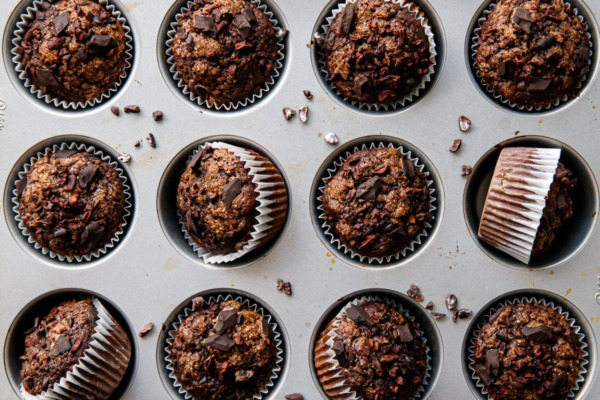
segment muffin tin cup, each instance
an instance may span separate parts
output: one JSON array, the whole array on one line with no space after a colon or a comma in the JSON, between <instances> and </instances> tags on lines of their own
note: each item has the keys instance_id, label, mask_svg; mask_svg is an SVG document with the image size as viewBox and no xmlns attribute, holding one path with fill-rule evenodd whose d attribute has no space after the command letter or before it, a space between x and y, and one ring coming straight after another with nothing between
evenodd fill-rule
<instances>
[{"instance_id":1,"label":"muffin tin cup","mask_svg":"<svg viewBox=\"0 0 600 400\"><path fill-rule=\"evenodd\" d=\"M89 394L93 393L95 398L108 398L119 384L129 364L132 352L131 344L125 330L120 326L97 298L93 298L92 300L98 316L92 337L83 355L70 371L50 388L38 395L32 395L25 391L23 384L20 385L20 393L22 398L26 400L46 400L79 399L88 398Z\"/></svg>"},{"instance_id":2,"label":"muffin tin cup","mask_svg":"<svg viewBox=\"0 0 600 400\"><path fill-rule=\"evenodd\" d=\"M259 204L256 208L256 222L252 227L251 238L243 248L233 253L224 255L209 252L197 244L187 231L180 212L177 212L180 226L185 238L193 249L204 262L211 264L227 263L242 257L264 243L264 238L273 236L273 231L282 226L286 218L286 214L273 216L272 209L283 207L287 208L287 199L269 199L275 193L269 189L274 188L277 184L273 182L267 182L275 176L265 174L266 168L262 167L263 161L258 160L256 156L246 149L222 142L209 142L202 145L189 156L187 164L197 152L206 147L226 149L244 162L244 167L252 177L252 181L255 185L256 200ZM279 178L280 183L284 184L283 179Z\"/></svg>"},{"instance_id":3,"label":"muffin tin cup","mask_svg":"<svg viewBox=\"0 0 600 400\"><path fill-rule=\"evenodd\" d=\"M541 107L525 106L514 103L495 91L484 82L478 71L476 58L479 46L478 41L480 37L479 34L487 17L493 10L497 3L493 2L484 10L482 15L476 22L477 28L474 29L471 41L471 51L470 57L472 61L473 72L476 76L476 80L483 89L495 100L516 110L530 112L538 112L547 111L556 108L569 100L570 96L566 94L561 97L554 100L545 106ZM589 25L576 7L572 6L570 2L564 1L565 4L571 7L574 14L577 15L586 28L586 32L590 42L590 57L588 61L588 65L589 71L581 77L579 82L575 90L580 91L592 70L593 48L593 40Z\"/></svg>"},{"instance_id":4,"label":"muffin tin cup","mask_svg":"<svg viewBox=\"0 0 600 400\"><path fill-rule=\"evenodd\" d=\"M355 107L372 111L392 111L400 109L417 98L419 94L427 85L432 79L437 63L436 59L437 55L436 45L433 31L425 14L417 5L405 0L386 0L400 5L415 14L415 18L419 20L428 38L431 64L428 73L424 75L418 86L410 93L401 99L389 104L379 103L366 103L351 99L343 95L337 88L333 82L328 72L324 53L319 46L317 61L319 66L320 71L335 94L345 102ZM347 0L339 4L337 8L332 10L330 16L326 18L327 23L321 26L321 30L317 33L324 38L331 24L337 15L345 8L346 4L356 2L356 0Z\"/></svg>"},{"instance_id":5,"label":"muffin tin cup","mask_svg":"<svg viewBox=\"0 0 600 400\"><path fill-rule=\"evenodd\" d=\"M187 98L201 107L213 110L222 111L233 111L245 108L253 104L263 98L275 84L280 75L283 68L284 58L284 39L286 35L284 28L279 27L279 22L272 11L260 0L250 0L250 2L262 10L269 19L276 33L278 50L276 62L271 75L268 80L264 83L259 92L248 97L243 100L219 105L215 103L211 104L200 96L194 93L185 83L177 71L175 64L173 51L171 46L177 31L178 21L184 15L197 0L189 0L186 6L182 7L178 13L174 16L174 21L170 23L171 29L167 31L166 52L166 63L172 76L175 81L177 86Z\"/></svg>"},{"instance_id":6,"label":"muffin tin cup","mask_svg":"<svg viewBox=\"0 0 600 400\"><path fill-rule=\"evenodd\" d=\"M323 332L323 337L318 340L315 348L315 362L317 373L321 382L322 386L328 385L327 394L335 392L335 399L340 400L361 400L362 398L345 383L341 373L342 369L338 361L335 353L333 349L334 340L337 335L336 329L339 325L341 318L352 305L357 306L364 302L378 302L383 303L387 306L404 314L409 320L414 322L415 318L408 313L404 308L393 299L382 297L369 295L356 298L345 305L334 318L331 324L331 328L327 333ZM423 381L420 388L412 399L419 399L423 395L431 377L431 360L430 349L428 345L426 336L417 323L418 330L424 342L427 346L426 353L426 369ZM316 354L317 350L320 354Z\"/></svg>"},{"instance_id":7,"label":"muffin tin cup","mask_svg":"<svg viewBox=\"0 0 600 400\"><path fill-rule=\"evenodd\" d=\"M397 146L391 143L387 144L380 142L368 142L354 148L352 152L347 151L345 155L340 156L331 166L327 168L326 172L320 180L323 184L318 187L318 192L321 193L316 199L318 203L317 209L319 213L318 220L322 222L321 227L326 237L329 238L331 245L337 246L338 250L348 254L354 259L358 259L361 262L366 259L370 263L382 264L394 260L399 260L410 252L412 252L423 243L424 239L429 235L429 231L433 226L428 222L424 222L424 229L402 250L394 254L382 257L372 257L364 256L354 251L340 240L332 227L326 221L322 201L322 194L328 181L334 177L338 169L346 160L351 155L356 152L363 150L387 147L398 150L401 154L413 162L420 171L424 171L425 165L420 163L418 157L413 157L411 151L405 151L401 145ZM432 213L432 220L436 218L434 211L437 209L435 205L436 199L434 196L435 190L432 186L434 180L426 180L428 186L430 190L430 213ZM429 171L425 171L426 175L430 176Z\"/></svg>"},{"instance_id":8,"label":"muffin tin cup","mask_svg":"<svg viewBox=\"0 0 600 400\"><path fill-rule=\"evenodd\" d=\"M253 395L252 400L260 400L268 398L271 390L278 379L283 368L284 360L284 344L282 340L282 335L275 320L263 307L249 299L245 299L239 296L218 294L213 294L206 296L202 296L204 300L204 305L211 305L213 302L218 303L229 300L234 300L249 308L253 311L259 313L262 317L267 319L273 333L273 339L277 348L276 357L276 362L269 380L259 392ZM163 350L167 354L164 360L166 363L166 368L169 372L168 377L172 380L172 384L179 394L183 396L186 400L193 400L193 396L189 395L178 380L174 369L170 355L170 346L172 345L174 338L173 334L176 333L182 322L194 311L193 304L188 304L181 313L177 315L171 327L167 326L167 328L173 328L168 332L166 341L167 345Z\"/></svg>"},{"instance_id":9,"label":"muffin tin cup","mask_svg":"<svg viewBox=\"0 0 600 400\"><path fill-rule=\"evenodd\" d=\"M133 41L132 32L127 21L119 10L108 0L96 0L121 23L124 31L126 40L124 57L126 61L125 69L125 75L119 76L113 87L99 97L94 99L83 102L77 102L60 99L49 93L44 93L37 87L33 83L26 74L25 67L22 63L22 55L17 52L25 34L28 32L29 25L36 17L36 13L41 10L43 0L33 0L31 6L27 7L16 27L12 41L13 47L11 50L12 58L18 77L23 83L24 87L33 95L47 104L66 110L70 109L74 110L90 108L103 103L116 93L125 81L131 69L133 57Z\"/></svg>"},{"instance_id":10,"label":"muffin tin cup","mask_svg":"<svg viewBox=\"0 0 600 400\"><path fill-rule=\"evenodd\" d=\"M70 263L77 262L79 263L101 257L115 247L120 240L124 232L131 214L132 202L131 187L129 186L127 178L123 170L115 160L100 150L93 146L75 142L63 142L46 148L42 151L39 151L29 162L24 164L23 168L18 174L18 179L14 183L13 196L12 198L14 217L23 236L27 238L28 243L32 244L34 248L50 258L57 259L62 262L66 261ZM17 183L23 179L27 179L28 173L33 164L43 157L60 150L66 150L69 149L92 154L97 156L103 161L112 166L119 174L120 179L122 180L125 199L125 203L123 211L122 223L109 242L102 247L88 254L73 256L65 256L57 253L43 246L39 243L30 235L28 230L20 215L19 211L20 201L17 195Z\"/></svg>"},{"instance_id":11,"label":"muffin tin cup","mask_svg":"<svg viewBox=\"0 0 600 400\"><path fill-rule=\"evenodd\" d=\"M468 355L467 355L470 377L483 396L490 400L495 400L487 392L483 383L475 370L474 354L475 340L482 327L497 310L504 306L527 303L531 304L536 303L548 306L562 315L566 318L574 333L578 336L582 351L582 360L579 366L579 374L574 385L571 389L567 398L574 398L581 385L584 381L588 371L587 367L589 363L588 356L588 346L585 335L575 318L571 316L567 310L564 310L560 304L556 305L552 300L547 300L543 297L529 296L517 296L510 299L498 302L495 306L488 307L480 317L473 320L478 322L476 326L472 331L472 334L469 340Z\"/></svg>"}]
</instances>

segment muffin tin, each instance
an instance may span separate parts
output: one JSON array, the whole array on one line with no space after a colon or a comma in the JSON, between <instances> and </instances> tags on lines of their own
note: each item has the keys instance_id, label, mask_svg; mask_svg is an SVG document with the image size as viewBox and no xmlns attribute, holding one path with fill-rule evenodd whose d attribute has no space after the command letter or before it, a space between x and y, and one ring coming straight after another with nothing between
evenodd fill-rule
<instances>
[{"instance_id":1,"label":"muffin tin","mask_svg":"<svg viewBox=\"0 0 600 400\"><path fill-rule=\"evenodd\" d=\"M579 321L589 343L589 371L576 399L592 398L600 389L596 365L600 317L598 287L600 240L596 225L599 198L596 176L600 171L600 145L596 137L600 126L600 84L596 78L599 52L594 50L592 67L581 96L543 113L518 112L490 100L475 81L469 56L472 27L486 4L473 0L450 2L441 0L415 1L428 14L437 36L438 62L433 81L414 103L393 112L376 112L353 108L335 95L322 80L316 60L312 35L338 1L264 0L282 26L290 30L285 40L285 64L275 85L259 102L232 112L207 110L188 100L171 79L164 56L164 39L170 19L182 2L113 0L130 24L135 44L131 72L117 93L100 105L77 111L57 108L31 96L17 77L10 57L12 30L29 1L10 0L0 11L4 70L0 68L0 177L4 184L0 233L2 269L0 327L3 361L0 365L0 399L17 399L19 356L23 330L50 300L88 293L100 298L119 315L132 338L134 358L125 381L111 399L178 399L164 368L165 337L160 325L169 324L186 300L201 293L241 295L265 307L278 322L285 344L283 372L267 400L281 399L287 393L302 393L307 400L324 398L312 366L312 349L319 329L345 300L363 293L395 296L417 319L426 332L431 332L433 372L424 399L474 398L473 384L465 369L465 344L479 313L503 296L538 296L536 289L565 306ZM355 142L393 140L416 152L432 174L436 188L436 219L427 242L398 262L377 266L353 261L326 245L314 211L315 182L321 178L325 165ZM33 248L19 232L11 206L13 182L24 161L39 149L64 140L79 140L98 147L115 158L120 151L130 153L133 161L122 165L134 194L130 222L119 244L107 254L89 262L67 263L49 258ZM288 222L277 239L238 264L214 267L203 264L184 240L176 219L174 187L178 172L190 151L205 141L222 140L260 150L281 168L290 193ZM525 267L479 244L476 236L478 199L485 194L485 177L491 174L497 145L560 145L580 175L580 216L571 222L558 251L539 265ZM429 300L435 303L434 311L445 312L444 299L451 292L458 297L459 307L474 310L470 320L432 320L423 307ZM594 43L599 43L594 11L600 10L600 0L573 2L588 20ZM307 123L283 118L282 107L300 108L306 104L310 109ZM142 113L113 116L109 106L123 106L138 103ZM420 304L404 296L411 283L419 285L425 298ZM277 277L292 282L292 297L276 290ZM464 114L474 123L468 133L459 132L457 118ZM155 324L154 330L142 339L136 334L148 321ZM341 142L333 147L322 139L329 132L336 132ZM475 166L471 177L460 177L462 164ZM447 150L457 137L464 141L457 154ZM155 123L150 114L159 109L165 113L163 121ZM156 148L151 148L145 136L151 131L156 139ZM314 97L309 101L302 92L309 89Z\"/></svg>"}]
</instances>

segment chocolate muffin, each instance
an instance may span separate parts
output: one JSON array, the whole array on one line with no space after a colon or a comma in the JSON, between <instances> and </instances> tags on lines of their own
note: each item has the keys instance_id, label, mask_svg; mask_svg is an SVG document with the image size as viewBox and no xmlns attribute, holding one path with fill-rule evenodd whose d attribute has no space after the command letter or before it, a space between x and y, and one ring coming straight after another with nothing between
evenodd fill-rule
<instances>
[{"instance_id":1,"label":"chocolate muffin","mask_svg":"<svg viewBox=\"0 0 600 400\"><path fill-rule=\"evenodd\" d=\"M115 88L118 81L126 75L127 57L126 52L127 38L122 25L103 5L91 0L58 0L52 3L45 0L31 23L21 42L18 50L22 55L22 63L27 76L38 89L66 101L81 102L96 100L111 89Z\"/></svg>"},{"instance_id":2,"label":"chocolate muffin","mask_svg":"<svg viewBox=\"0 0 600 400\"><path fill-rule=\"evenodd\" d=\"M234 253L244 248L251 238L257 224L258 194L256 184L252 182L253 176L240 158L226 148L214 148L207 146L195 154L188 164L179 182L177 193L177 205L187 232L196 244L209 252L222 255ZM265 244L281 231L287 214L287 192L284 181L276 167L266 158L253 151L247 150L265 170L260 174L270 177L264 181L274 185L263 189L272 193L266 198L273 201L269 206L271 221L263 232L264 236L260 238L259 245Z\"/></svg>"},{"instance_id":3,"label":"chocolate muffin","mask_svg":"<svg viewBox=\"0 0 600 400\"><path fill-rule=\"evenodd\" d=\"M502 97L519 106L539 108L548 106L554 101L566 95L576 96L577 87L585 74L589 71L590 50L591 46L586 30L588 24L582 23L570 5L565 4L562 0L499 0L482 25L478 40L475 65L484 84Z\"/></svg>"},{"instance_id":4,"label":"chocolate muffin","mask_svg":"<svg viewBox=\"0 0 600 400\"><path fill-rule=\"evenodd\" d=\"M278 57L278 47L275 29L268 17L263 11L247 0L197 0L177 22L177 29L172 42L173 59L176 70L183 83L195 94L210 105L220 105L234 103L250 98L254 94L258 94L263 86L270 80L276 66Z\"/></svg>"},{"instance_id":5,"label":"chocolate muffin","mask_svg":"<svg viewBox=\"0 0 600 400\"><path fill-rule=\"evenodd\" d=\"M354 2L347 2L342 12L337 14L326 32L322 47L328 72L333 84L347 98L366 103L379 103L388 104L401 100L415 90L429 72L432 63L429 40L422 23L413 12L409 11L407 4L413 9L418 8L410 2L404 5L388 0L358 0ZM423 16L425 24L429 23L420 10L418 15Z\"/></svg>"},{"instance_id":6,"label":"chocolate muffin","mask_svg":"<svg viewBox=\"0 0 600 400\"><path fill-rule=\"evenodd\" d=\"M206 306L201 297L194 301L202 306L186 317L176 331L172 333L173 339L170 349L171 362L178 381L190 396L197 400L245 399L251 398L262 390L271 378L277 357L277 350L273 337L273 332L266 318L237 301L228 300Z\"/></svg>"},{"instance_id":7,"label":"chocolate muffin","mask_svg":"<svg viewBox=\"0 0 600 400\"><path fill-rule=\"evenodd\" d=\"M322 199L325 220L335 237L355 252L361 255L371 257L382 257L395 254L406 248L415 237L425 229L425 224L433 219L430 210L430 193L426 179L426 174L418 169L411 160L403 156L400 151L387 147L357 151L347 158L324 188Z\"/></svg>"},{"instance_id":8,"label":"chocolate muffin","mask_svg":"<svg viewBox=\"0 0 600 400\"><path fill-rule=\"evenodd\" d=\"M522 303L500 307L489 319L478 334L475 343L473 356L474 368L490 397L496 400L541 400L545 399L560 400L566 399L579 374L579 368L582 358L582 348L578 338L571 328L564 315L549 307L539 303Z\"/></svg>"},{"instance_id":9,"label":"chocolate muffin","mask_svg":"<svg viewBox=\"0 0 600 400\"><path fill-rule=\"evenodd\" d=\"M19 214L29 234L39 245L60 255L70 257L87 255L103 247L110 242L124 222L125 191L123 181L119 173L114 167L90 153L67 149L54 152L40 158L32 165L25 178L17 183L17 195L19 199Z\"/></svg>"},{"instance_id":10,"label":"chocolate muffin","mask_svg":"<svg viewBox=\"0 0 600 400\"><path fill-rule=\"evenodd\" d=\"M427 366L427 347L415 322L411 321L402 313L379 302L365 302L356 306L352 305L328 325L320 335L315 350L315 364L319 379L329 397L340 400L354 398L351 394L347 394L349 389L357 394L356 398L364 400L386 400L413 399L423 385ZM331 351L336 355L332 360Z\"/></svg>"}]
</instances>

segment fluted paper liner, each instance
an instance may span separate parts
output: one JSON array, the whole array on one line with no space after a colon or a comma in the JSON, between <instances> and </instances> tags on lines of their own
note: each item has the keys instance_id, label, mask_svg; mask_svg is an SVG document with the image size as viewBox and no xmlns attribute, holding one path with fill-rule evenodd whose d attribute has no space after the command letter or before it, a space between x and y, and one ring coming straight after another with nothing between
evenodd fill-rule
<instances>
[{"instance_id":1,"label":"fluted paper liner","mask_svg":"<svg viewBox=\"0 0 600 400\"><path fill-rule=\"evenodd\" d=\"M255 210L256 214L256 221L252 229L251 238L243 248L233 253L222 255L209 252L196 243L186 229L181 213L177 212L181 228L185 238L196 253L207 263L216 264L231 262L243 256L258 247L266 243L281 231L287 215L287 190L280 172L270 160L253 151L222 142L204 143L188 157L187 164L199 150L209 146L213 148L221 148L226 149L232 153L244 163L244 168L248 170L255 187L257 205Z\"/></svg>"},{"instance_id":2,"label":"fluted paper liner","mask_svg":"<svg viewBox=\"0 0 600 400\"><path fill-rule=\"evenodd\" d=\"M23 83L25 88L39 99L58 108L77 110L95 106L102 103L116 93L125 80L131 68L131 62L133 58L133 39L131 31L127 21L119 10L108 0L95 0L109 12L119 21L123 28L125 36L125 49L123 57L125 58L126 64L124 68L125 74L118 77L112 88L102 94L97 98L83 102L77 102L61 99L50 93L44 93L37 87L33 83L26 73L24 65L22 63L22 55L17 51L29 27L29 24L36 19L36 13L42 10L42 4L44 0L33 0L31 4L21 16L20 20L16 25L16 29L14 33L14 37L11 42L14 46L11 50L12 60L19 78Z\"/></svg>"},{"instance_id":3,"label":"fluted paper liner","mask_svg":"<svg viewBox=\"0 0 600 400\"><path fill-rule=\"evenodd\" d=\"M536 236L548 194L556 172L562 149L529 148L515 147L502 149L497 162L487 195L481 219L478 235L480 239L517 259L525 264L529 263Z\"/></svg>"},{"instance_id":4,"label":"fluted paper liner","mask_svg":"<svg viewBox=\"0 0 600 400\"><path fill-rule=\"evenodd\" d=\"M275 319L264 310L260 305L255 303L250 300L239 297L235 297L229 294L225 296L221 295L204 297L204 305L211 305L213 302L218 303L229 300L233 300L238 302L255 312L259 313L270 325L277 351L275 355L276 359L269 381L260 389L258 393L253 394L252 400L262 400L274 386L278 378L282 367L284 354L282 338ZM170 354L170 348L174 339L173 334L176 333L181 324L192 312L197 311L191 306L187 306L177 317L175 322L170 326L171 330L168 333L167 344L164 350L167 355L164 359L167 363L166 369L169 371L169 378L173 381L173 385L182 396L187 400L192 400L193 396L189 395L178 380L173 366Z\"/></svg>"},{"instance_id":5,"label":"fluted paper liner","mask_svg":"<svg viewBox=\"0 0 600 400\"><path fill-rule=\"evenodd\" d=\"M480 37L481 30L488 16L497 4L493 2L484 10L482 16L477 21L477 26L473 32L473 36L471 40L471 54L472 64L477 81L482 87L488 93L495 99L505 105L518 110L531 112L534 111L538 112L544 110L549 110L558 106L563 102L569 101L569 95L566 94L559 98L555 99L545 106L541 107L525 106L517 104L507 99L502 95L497 93L488 85L484 83L477 67L477 55L479 47L478 41ZM588 37L590 42L590 57L588 63L588 69L591 70L591 66L593 55L593 45L592 36L589 30L589 26L583 17L579 12L577 8L567 1L563 1L566 5L570 6L574 13L584 25ZM581 89L588 76L589 73L583 74L578 85L575 90Z\"/></svg>"},{"instance_id":6,"label":"fluted paper liner","mask_svg":"<svg viewBox=\"0 0 600 400\"><path fill-rule=\"evenodd\" d=\"M169 24L171 28L167 33L168 38L166 42L166 48L167 62L169 70L179 89L193 102L200 106L210 109L231 111L246 107L261 99L271 88L279 77L283 68L284 52L285 47L283 42L285 37L285 28L279 27L279 22L265 4L260 0L248 0L254 5L264 12L273 26L276 33L278 52L274 67L269 78L263 85L258 93L252 93L247 98L233 102L219 105L215 103L211 104L206 100L194 93L185 83L177 71L175 64L173 51L171 46L176 33L179 19L186 13L190 11L190 8L197 0L189 0L186 5L174 16L174 21Z\"/></svg>"},{"instance_id":7,"label":"fluted paper liner","mask_svg":"<svg viewBox=\"0 0 600 400\"><path fill-rule=\"evenodd\" d=\"M341 318L352 305L357 306L362 303L367 302L380 302L391 308L396 310L405 315L408 320L416 322L420 334L423 341L427 347L426 352L426 369L423 381L419 389L412 399L419 399L425 391L431 376L431 361L430 350L427 344L427 338L424 332L420 328L418 322L404 310L402 306L391 299L374 296L362 296L351 301L343 307L320 335L316 343L314 353L314 360L318 378L326 394L333 400L362 400L362 398L346 384L342 373L342 369L333 350L333 346Z\"/></svg>"},{"instance_id":8,"label":"fluted paper liner","mask_svg":"<svg viewBox=\"0 0 600 400\"><path fill-rule=\"evenodd\" d=\"M477 337L481 329L493 314L499 309L504 306L528 303L531 304L538 303L553 309L565 317L573 332L578 336L582 351L582 359L579 366L579 375L569 393L568 398L573 398L581 385L585 380L584 375L587 374L587 366L589 363L588 357L590 353L586 350L588 346L585 340L585 336L576 320L570 316L568 312L564 310L560 305L555 305L554 303L543 298L539 299L535 297L524 297L500 302L495 306L490 308L488 312L483 317L473 332L468 349L468 357L469 363L468 367L471 372L471 378L475 383L476 386L484 396L487 396L488 400L494 400L485 389L484 384L475 370L474 352L475 342Z\"/></svg>"},{"instance_id":9,"label":"fluted paper liner","mask_svg":"<svg viewBox=\"0 0 600 400\"><path fill-rule=\"evenodd\" d=\"M410 93L401 99L389 104L379 103L367 103L352 99L345 96L339 91L331 79L326 65L325 56L320 46L317 52L319 68L326 81L337 96L353 106L371 111L388 111L397 109L403 107L411 102L419 96L419 92L424 89L431 80L431 78L435 72L437 51L434 35L426 15L417 5L407 0L384 0L398 4L415 14L415 18L420 22L428 39L431 64L428 69L428 73L422 77L421 81L417 87ZM337 8L332 10L330 16L326 18L327 23L322 25L321 30L317 32L324 38L330 26L337 14L343 11L344 7L349 3L355 3L357 0L347 0L340 3Z\"/></svg>"},{"instance_id":10,"label":"fluted paper liner","mask_svg":"<svg viewBox=\"0 0 600 400\"><path fill-rule=\"evenodd\" d=\"M70 371L50 388L41 394L34 396L26 392L21 382L20 388L21 397L25 400L107 400L120 383L127 369L131 356L131 343L125 331L111 315L97 298L92 298L93 304L96 308L98 317L95 327L95 331L83 355Z\"/></svg>"},{"instance_id":11,"label":"fluted paper liner","mask_svg":"<svg viewBox=\"0 0 600 400\"><path fill-rule=\"evenodd\" d=\"M95 258L99 258L117 245L128 223L128 219L131 214L132 199L131 190L126 176L119 163L108 155L93 146L75 142L63 142L46 148L30 158L29 162L24 164L23 169L18 174L18 178L14 183L13 196L12 201L13 205L14 218L17 222L22 234L27 238L27 241L43 254L61 261L76 262L90 261ZM31 236L25 224L22 220L19 211L20 200L17 194L17 182L26 178L31 166L41 158L61 150L67 149L76 150L80 152L84 152L95 155L103 161L107 163L117 171L123 184L123 189L125 200L121 225L106 244L98 249L89 254L73 256L64 256L44 247Z\"/></svg>"},{"instance_id":12,"label":"fluted paper liner","mask_svg":"<svg viewBox=\"0 0 600 400\"><path fill-rule=\"evenodd\" d=\"M339 239L331 226L326 221L322 201L322 194L328 181L336 174L337 170L345 161L349 156L358 151L383 147L388 147L398 150L403 156L412 161L415 167L423 172L426 167L418 161L418 157L413 157L410 150L405 151L401 145L397 147L392 144L369 142L359 146L354 147L353 151L346 151L345 155L341 155L336 161L333 161L333 165L327 169L321 180L323 184L318 189L321 195L317 197L318 205L317 210L321 212L318 217L322 222L321 226L325 235L330 239L330 243L337 245L338 250L340 250L354 258L358 258L362 262L365 258L370 263L376 262L380 264L384 262L389 262L393 259L398 260L409 252L414 251L417 246L422 244L423 239L428 236L428 230L433 227L429 222L425 221L423 230L408 244L406 248L394 254L382 257L371 257L360 255L347 246ZM433 213L436 209L434 204L436 199L433 195L435 190L432 186L434 180L425 180L430 190L430 212L432 215L432 220L436 218ZM429 176L429 172L425 171L425 175Z\"/></svg>"}]
</instances>

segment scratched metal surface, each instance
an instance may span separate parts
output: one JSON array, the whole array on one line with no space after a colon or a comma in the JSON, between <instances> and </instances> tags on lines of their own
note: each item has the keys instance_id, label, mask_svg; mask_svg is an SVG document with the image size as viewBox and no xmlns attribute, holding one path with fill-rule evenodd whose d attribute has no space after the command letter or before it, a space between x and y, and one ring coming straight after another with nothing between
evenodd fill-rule
<instances>
[{"instance_id":1,"label":"scratched metal surface","mask_svg":"<svg viewBox=\"0 0 600 400\"><path fill-rule=\"evenodd\" d=\"M519 134L542 135L564 141L583 156L597 176L600 172L599 116L600 110L599 79L594 79L581 97L560 111L533 116L511 113L490 103L472 83L465 59L465 43L468 27L481 3L477 0L429 1L442 23L446 48L444 66L436 86L417 104L403 112L377 116L351 111L331 98L313 71L309 42L315 24L327 2L316 0L277 0L284 26L290 28L286 69L276 87L257 107L230 115L201 112L175 94L161 73L156 49L160 28L172 2L158 0L122 1L135 34L136 56L131 78L112 100L88 112L75 114L50 110L30 100L9 77L10 60L4 59L0 72L0 178L4 185L12 185L9 176L16 162L34 145L57 135L82 135L92 137L114 150L130 152L134 160L127 167L135 193L135 214L127 236L113 253L89 265L59 268L55 263L33 255L13 237L6 198L2 204L4 217L0 223L0 342L4 350L8 330L19 311L35 298L49 291L65 288L88 290L106 297L122 311L135 332L151 321L160 326L180 303L196 293L217 288L239 289L261 298L280 317L290 342L286 356L289 368L271 398L282 398L285 393L301 392L307 400L322 398L312 377L309 364L311 335L322 314L340 297L366 288L388 289L404 293L413 281L421 287L427 301L432 300L441 311L446 293L457 294L461 306L477 311L495 297L512 290L541 288L573 303L588 318L581 323L590 328L595 349L600 331L600 306L597 301L600 247L600 235L597 228L586 246L573 258L558 267L536 271L510 268L493 260L481 251L467 231L462 204L466 179L460 176L461 164L473 164L495 144ZM322 140L326 132L337 132L342 144L361 136L385 134L406 140L427 155L440 174L444 209L439 212L440 228L423 251L399 267L375 270L350 266L328 251L313 228L309 204L312 183L319 166L336 149ZM271 252L249 267L234 270L206 268L176 248L163 231L157 211L159 180L175 156L189 144L211 135L237 135L252 140L270 151L283 166L291 187L291 217L286 232ZM448 318L437 323L443 342L442 370L427 398L434 400L474 398L463 374L461 351L469 320L454 324ZM170 397L161 380L157 358L158 329L144 338L135 337L137 356L133 381L125 399L165 399ZM282 106L295 107L310 106L309 123L283 120ZM4 369L15 361L5 359L0 365L0 399L17 399ZM108 107L139 103L143 111L138 115L112 116ZM0 26L6 26L18 0L3 0L0 10ZM294 293L290 298L274 289L278 277L292 282ZM152 150L145 141L138 150L132 146L136 140L145 138L148 132L154 133L158 147ZM457 119L462 113L474 122L467 134L458 131ZM600 392L595 366L588 377L590 394ZM454 138L463 138L463 146L457 154L447 152ZM164 122L154 123L150 113L158 108L165 112ZM600 8L600 0L586 2L593 12ZM308 101L301 92L310 88L315 99Z\"/></svg>"}]
</instances>

